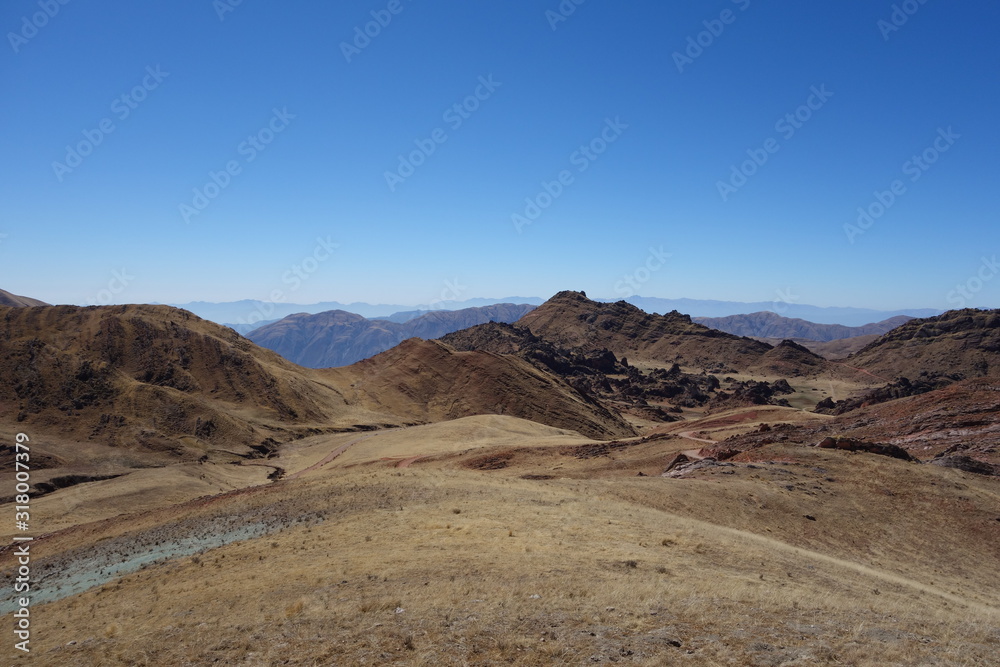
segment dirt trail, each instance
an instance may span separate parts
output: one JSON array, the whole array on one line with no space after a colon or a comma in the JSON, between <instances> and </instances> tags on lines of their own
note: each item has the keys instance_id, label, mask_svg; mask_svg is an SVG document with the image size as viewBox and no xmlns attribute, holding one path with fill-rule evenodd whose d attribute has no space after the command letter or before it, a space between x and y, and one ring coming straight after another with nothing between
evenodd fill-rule
<instances>
[{"instance_id":1,"label":"dirt trail","mask_svg":"<svg viewBox=\"0 0 1000 667\"><path fill-rule=\"evenodd\" d=\"M334 460L352 446L362 441L373 437L378 434L374 433L354 439L332 451L320 461L308 467L289 475L285 479L295 479L308 472L321 468Z\"/></svg>"},{"instance_id":2,"label":"dirt trail","mask_svg":"<svg viewBox=\"0 0 1000 667\"><path fill-rule=\"evenodd\" d=\"M848 369L868 375L874 378L887 383L891 383L892 381L888 379L870 372L864 369L858 367L854 367L844 363L840 362L830 362L844 367Z\"/></svg>"},{"instance_id":3,"label":"dirt trail","mask_svg":"<svg viewBox=\"0 0 1000 667\"><path fill-rule=\"evenodd\" d=\"M945 599L953 603L973 608L979 611L991 614L1000 613L1000 608L991 606L962 597L896 574L800 547L797 547L781 541L751 532L696 520L691 521L709 527L708 530L716 530L731 536L744 538L776 550L794 555L801 558L826 563L870 577L916 590Z\"/></svg>"}]
</instances>

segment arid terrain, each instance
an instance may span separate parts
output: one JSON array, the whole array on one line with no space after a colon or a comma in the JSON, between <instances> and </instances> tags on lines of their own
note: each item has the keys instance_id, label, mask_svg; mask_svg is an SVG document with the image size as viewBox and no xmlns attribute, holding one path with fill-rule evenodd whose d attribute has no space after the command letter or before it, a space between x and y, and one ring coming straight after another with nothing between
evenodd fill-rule
<instances>
[{"instance_id":1,"label":"arid terrain","mask_svg":"<svg viewBox=\"0 0 1000 667\"><path fill-rule=\"evenodd\" d=\"M845 359L826 359L793 341L770 344L705 327L678 313L652 316L624 302L601 304L578 292L562 292L512 324L484 323L432 341L413 339L349 367L304 369L224 328L168 306L0 307L1 512L13 518L15 434L31 437L31 665L378 665L385 664L995 665L1000 644L1000 372L997 311L965 310L904 322ZM16 575L13 521L4 522L0 566L8 592ZM12 594L0 599L6 624L17 607Z\"/></svg>"}]
</instances>

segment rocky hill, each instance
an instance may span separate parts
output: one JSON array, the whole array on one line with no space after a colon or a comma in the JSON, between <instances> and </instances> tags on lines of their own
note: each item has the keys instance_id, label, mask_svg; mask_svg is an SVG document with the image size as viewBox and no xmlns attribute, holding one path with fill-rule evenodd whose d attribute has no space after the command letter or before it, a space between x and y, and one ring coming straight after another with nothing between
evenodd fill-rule
<instances>
[{"instance_id":1,"label":"rocky hill","mask_svg":"<svg viewBox=\"0 0 1000 667\"><path fill-rule=\"evenodd\" d=\"M0 289L0 307L25 307L44 306L49 304L39 300L13 294L4 290Z\"/></svg>"},{"instance_id":2,"label":"rocky hill","mask_svg":"<svg viewBox=\"0 0 1000 667\"><path fill-rule=\"evenodd\" d=\"M907 316L897 316L880 322L851 327L835 324L820 324L796 318L788 318L769 311L758 312L718 318L696 317L693 321L711 328L740 336L780 339L801 339L824 342L872 334L884 334L912 319Z\"/></svg>"},{"instance_id":3,"label":"rocky hill","mask_svg":"<svg viewBox=\"0 0 1000 667\"><path fill-rule=\"evenodd\" d=\"M914 396L863 407L838 417L834 423L841 435L901 446L916 457L925 460L957 455L967 456L996 465L1000 464L1000 383L994 378L978 378L960 381L941 388Z\"/></svg>"},{"instance_id":4,"label":"rocky hill","mask_svg":"<svg viewBox=\"0 0 1000 667\"><path fill-rule=\"evenodd\" d=\"M590 351L609 350L619 358L662 365L677 364L684 367L717 374L747 372L785 377L810 376L826 372L839 376L851 374L789 340L775 346L746 337L740 337L697 324L689 316L674 312L663 315L648 314L626 302L602 303L590 300L581 292L564 291L518 320L517 325L554 344L572 351Z\"/></svg>"},{"instance_id":5,"label":"rocky hill","mask_svg":"<svg viewBox=\"0 0 1000 667\"><path fill-rule=\"evenodd\" d=\"M618 415L593 398L582 393L563 380L513 355L502 355L479 351L458 351L441 341L409 339L392 349L348 367L325 369L317 372L336 385L347 388L349 401L371 410L385 411L419 422L439 421L478 414L510 415L556 427L573 430L590 437L602 439L635 435L633 428Z\"/></svg>"},{"instance_id":6,"label":"rocky hill","mask_svg":"<svg viewBox=\"0 0 1000 667\"><path fill-rule=\"evenodd\" d=\"M619 359L609 349L571 351L533 334L527 328L501 323L489 323L446 335L441 340L459 350L475 350L516 356L541 369L561 377L584 394L598 398L620 411L633 413L653 421L675 421L680 408L706 405L720 385L718 379L711 375L683 373L675 364L669 369L641 370ZM669 407L661 407L669 401Z\"/></svg>"},{"instance_id":7,"label":"rocky hill","mask_svg":"<svg viewBox=\"0 0 1000 667\"><path fill-rule=\"evenodd\" d=\"M387 350L409 338L434 339L451 332L491 321L514 322L535 307L523 304L497 304L454 311L433 311L404 322L395 322L387 319L371 320L355 314L340 310L329 311L313 315L300 313L256 329L247 334L248 338L298 364L310 368L322 368L348 365Z\"/></svg>"},{"instance_id":8,"label":"rocky hill","mask_svg":"<svg viewBox=\"0 0 1000 667\"><path fill-rule=\"evenodd\" d=\"M945 313L939 316L912 320L882 336L848 358L845 363L884 377L890 380L900 377L917 378L921 373L971 378L1000 374L1000 310L964 309Z\"/></svg>"}]
</instances>

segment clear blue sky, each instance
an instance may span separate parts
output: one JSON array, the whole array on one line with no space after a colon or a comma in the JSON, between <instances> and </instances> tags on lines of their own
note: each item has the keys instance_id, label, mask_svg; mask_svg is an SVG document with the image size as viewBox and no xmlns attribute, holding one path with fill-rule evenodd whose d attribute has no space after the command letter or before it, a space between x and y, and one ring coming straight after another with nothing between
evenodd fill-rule
<instances>
[{"instance_id":1,"label":"clear blue sky","mask_svg":"<svg viewBox=\"0 0 1000 667\"><path fill-rule=\"evenodd\" d=\"M329 300L418 304L445 297L548 296L561 289L583 289L596 298L627 295L773 301L780 290L802 303L883 308L956 306L955 285L965 285L967 305L1000 306L1000 269L982 261L1000 253L998 194L1000 5L985 1L910 0L893 25L893 2L853 0L834 3L759 0L678 2L586 0L562 17L558 0L531 2L398 0L276 3L250 0L131 2L8 0L0 11L1 106L0 255L3 289L57 303L221 301L272 296L299 303ZM564 170L562 189L529 225L512 222ZM899 193L881 215L850 233L860 207L879 213L875 192L891 191L894 180ZM236 172L205 206L194 195L229 164ZM396 171L419 142L435 148L413 171ZM744 182L731 173L752 155L768 157ZM375 13L389 24L345 51ZM937 160L925 170L907 162L926 151ZM66 154L83 141L81 161ZM790 112L807 120L778 124ZM600 155L577 152L591 142Z\"/></svg>"}]
</instances>

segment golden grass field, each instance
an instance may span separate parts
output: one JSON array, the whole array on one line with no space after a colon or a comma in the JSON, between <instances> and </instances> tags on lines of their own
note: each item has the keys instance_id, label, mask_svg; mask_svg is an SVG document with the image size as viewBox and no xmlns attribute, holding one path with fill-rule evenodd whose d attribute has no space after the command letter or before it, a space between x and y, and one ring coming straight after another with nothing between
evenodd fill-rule
<instances>
[{"instance_id":1,"label":"golden grass field","mask_svg":"<svg viewBox=\"0 0 1000 667\"><path fill-rule=\"evenodd\" d=\"M701 470L676 480L658 476L675 453L698 445L680 436L604 446L573 433L509 417L485 416L382 432L320 436L296 441L268 462L285 468L286 478L277 482L232 478L247 472L228 464L204 464L170 473L180 488L173 497L166 482L151 483L161 501L158 509L134 504L151 480L136 475L59 490L37 502L38 524L66 528L33 544L37 566L65 572L74 561L96 570L112 562L194 539L195 551L145 566L79 593L32 607L33 665L382 665L603 664L674 665L994 665L1000 652L1000 591L995 584L1000 558L1000 488L994 479L882 457L784 444L755 449L753 459ZM257 484L225 495L189 500L181 480L198 471L222 487ZM211 548L212 537L244 524L263 527L263 533ZM790 420L796 410L768 408L761 417ZM13 556L5 551L0 568L10 571ZM341 454L327 461L329 454L353 441Z\"/></svg>"}]
</instances>

